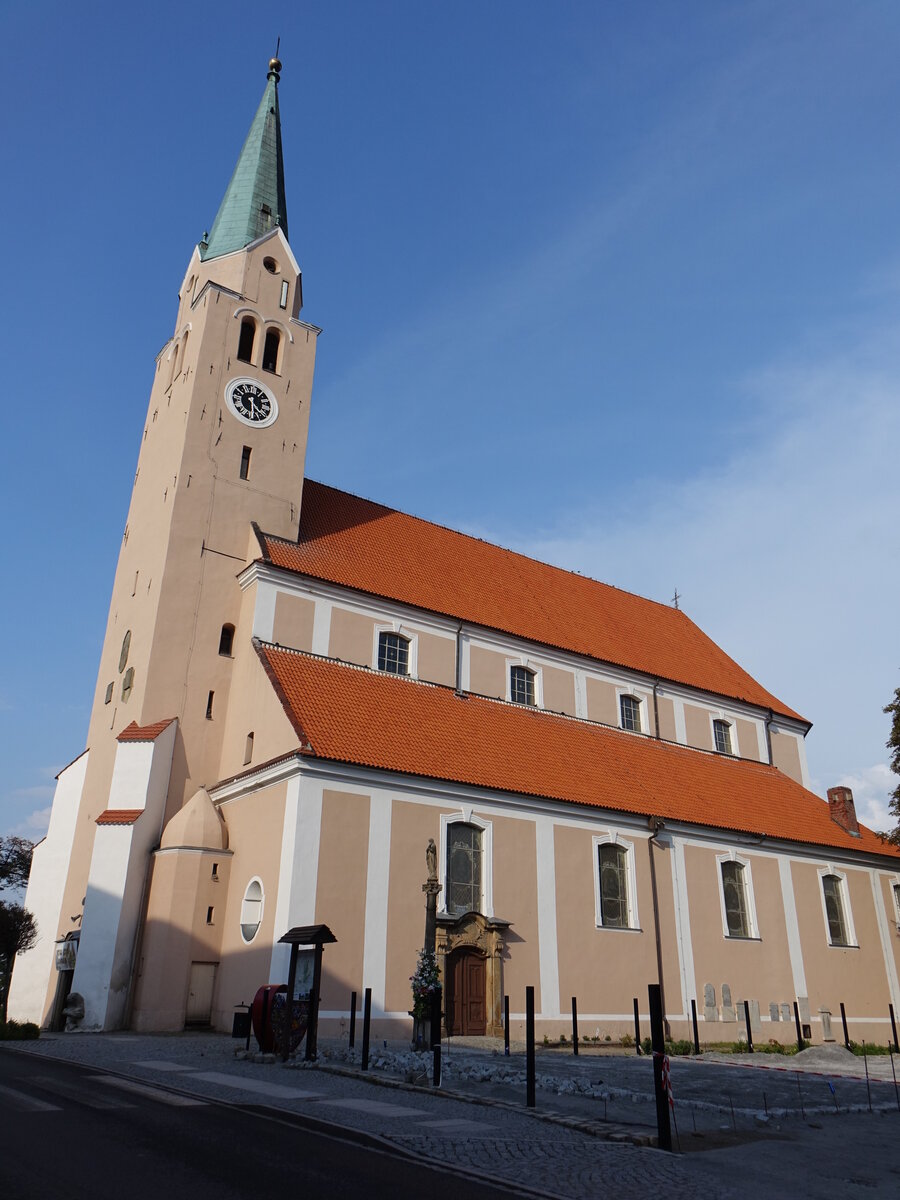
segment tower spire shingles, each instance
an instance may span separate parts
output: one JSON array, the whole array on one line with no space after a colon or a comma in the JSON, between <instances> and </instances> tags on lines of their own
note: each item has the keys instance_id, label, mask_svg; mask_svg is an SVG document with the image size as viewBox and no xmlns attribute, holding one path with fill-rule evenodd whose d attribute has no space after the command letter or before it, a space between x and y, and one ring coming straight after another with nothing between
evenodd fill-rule
<instances>
[{"instance_id":1,"label":"tower spire shingles","mask_svg":"<svg viewBox=\"0 0 900 1200\"><path fill-rule=\"evenodd\" d=\"M280 119L277 88L282 63L274 57L270 60L266 88L205 245L201 244L202 258L207 260L241 249L276 226L288 234Z\"/></svg>"}]
</instances>

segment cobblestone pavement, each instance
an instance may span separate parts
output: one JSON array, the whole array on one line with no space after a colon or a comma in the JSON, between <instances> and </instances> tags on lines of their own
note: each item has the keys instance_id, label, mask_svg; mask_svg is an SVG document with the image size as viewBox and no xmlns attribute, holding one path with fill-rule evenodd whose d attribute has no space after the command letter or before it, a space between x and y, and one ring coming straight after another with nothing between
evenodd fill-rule
<instances>
[{"instance_id":1,"label":"cobblestone pavement","mask_svg":"<svg viewBox=\"0 0 900 1200\"><path fill-rule=\"evenodd\" d=\"M876 1080L870 1085L876 1114L848 1115L851 1099L866 1096L865 1084L840 1073L857 1066L834 1055L816 1063L812 1055L805 1070L829 1068L828 1075L779 1070L762 1063L736 1067L714 1062L673 1060L672 1071L682 1154L675 1155L603 1138L649 1135L654 1120L650 1061L643 1058L545 1051L538 1055L538 1111L524 1110L524 1085L492 1078L496 1069L524 1072L523 1059L492 1054L493 1047L452 1044L444 1090L413 1086L377 1067L377 1062L411 1056L403 1043L373 1048L371 1072L363 1076L356 1064L343 1062L345 1044L320 1040L320 1065L304 1068L235 1060L235 1042L222 1035L69 1034L20 1045L22 1051L86 1062L161 1086L175 1087L211 1099L277 1108L383 1140L405 1151L549 1195L580 1200L607 1192L612 1181L623 1200L664 1192L677 1200L756 1197L896 1196L900 1191L900 1120L893 1084ZM838 1119L828 1080L833 1083L841 1114ZM761 1102L763 1091L771 1114L767 1123ZM589 1086L593 1095L564 1089ZM775 1115L782 1100L784 1116Z\"/></svg>"}]
</instances>

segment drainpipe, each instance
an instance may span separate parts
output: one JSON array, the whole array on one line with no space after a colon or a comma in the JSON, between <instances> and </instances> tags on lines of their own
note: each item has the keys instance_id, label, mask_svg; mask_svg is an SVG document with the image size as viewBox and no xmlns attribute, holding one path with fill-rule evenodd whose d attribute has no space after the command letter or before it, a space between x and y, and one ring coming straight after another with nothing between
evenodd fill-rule
<instances>
[{"instance_id":1,"label":"drainpipe","mask_svg":"<svg viewBox=\"0 0 900 1200\"><path fill-rule=\"evenodd\" d=\"M648 826L652 830L652 834L648 841L655 938L658 978L664 1021L664 1032L667 1039L671 1037L671 1031L668 1019L665 999L661 934L660 929L658 894L654 853L654 843L657 839L660 832L664 827L663 820L651 815L648 819Z\"/></svg>"},{"instance_id":2,"label":"drainpipe","mask_svg":"<svg viewBox=\"0 0 900 1200\"><path fill-rule=\"evenodd\" d=\"M660 737L658 703L658 693L659 679L655 679L653 685L653 702L654 712L655 734L656 739L660 740Z\"/></svg>"}]
</instances>

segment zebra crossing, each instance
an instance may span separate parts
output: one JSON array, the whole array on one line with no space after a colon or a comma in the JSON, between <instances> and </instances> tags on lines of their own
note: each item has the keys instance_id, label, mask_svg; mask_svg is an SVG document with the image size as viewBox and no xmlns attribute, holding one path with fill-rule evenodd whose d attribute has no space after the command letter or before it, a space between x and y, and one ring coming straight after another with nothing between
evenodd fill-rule
<instances>
[{"instance_id":1,"label":"zebra crossing","mask_svg":"<svg viewBox=\"0 0 900 1200\"><path fill-rule=\"evenodd\" d=\"M209 1102L200 1097L186 1096L134 1080L111 1075L81 1075L71 1078L30 1074L26 1077L15 1078L12 1083L0 1084L0 1109L20 1113L42 1114L63 1112L75 1106L106 1112L135 1108L139 1101L156 1103L171 1107L206 1107Z\"/></svg>"}]
</instances>

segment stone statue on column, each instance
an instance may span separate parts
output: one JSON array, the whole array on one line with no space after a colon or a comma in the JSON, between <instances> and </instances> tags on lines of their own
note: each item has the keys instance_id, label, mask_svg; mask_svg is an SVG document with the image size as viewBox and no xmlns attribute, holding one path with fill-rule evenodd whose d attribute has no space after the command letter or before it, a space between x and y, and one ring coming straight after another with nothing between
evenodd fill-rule
<instances>
[{"instance_id":1,"label":"stone statue on column","mask_svg":"<svg viewBox=\"0 0 900 1200\"><path fill-rule=\"evenodd\" d=\"M436 948L436 910L437 898L443 888L438 880L437 869L437 852L434 839L430 837L426 850L426 862L428 873L427 881L421 886L426 898L426 915L424 949L434 955Z\"/></svg>"}]
</instances>

